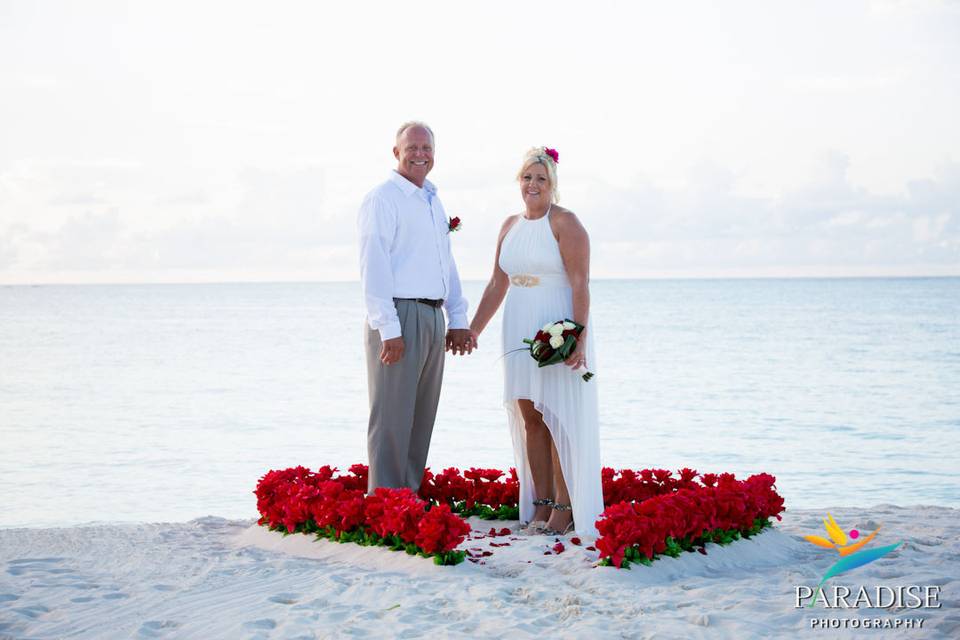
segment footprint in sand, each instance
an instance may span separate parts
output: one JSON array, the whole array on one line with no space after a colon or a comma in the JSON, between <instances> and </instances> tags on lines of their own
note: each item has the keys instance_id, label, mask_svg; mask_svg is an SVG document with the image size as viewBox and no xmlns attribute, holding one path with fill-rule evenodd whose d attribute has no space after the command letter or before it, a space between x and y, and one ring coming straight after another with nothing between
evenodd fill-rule
<instances>
[{"instance_id":1,"label":"footprint in sand","mask_svg":"<svg viewBox=\"0 0 960 640\"><path fill-rule=\"evenodd\" d=\"M523 574L527 569L526 565L506 565L508 566L494 567L490 567L490 573L494 576L500 578L515 578Z\"/></svg>"},{"instance_id":2,"label":"footprint in sand","mask_svg":"<svg viewBox=\"0 0 960 640\"><path fill-rule=\"evenodd\" d=\"M181 625L178 622L169 620L161 620L159 621L150 621L143 623L138 632L138 636L146 638L157 638L171 633Z\"/></svg>"},{"instance_id":3,"label":"footprint in sand","mask_svg":"<svg viewBox=\"0 0 960 640\"><path fill-rule=\"evenodd\" d=\"M942 538L928 537L918 537L911 540L908 544L912 542L911 546L916 545L923 547L932 547L941 546L945 542ZM919 549L922 551L928 551L925 549Z\"/></svg>"},{"instance_id":4,"label":"footprint in sand","mask_svg":"<svg viewBox=\"0 0 960 640\"><path fill-rule=\"evenodd\" d=\"M0 603L11 602L19 599L19 596L12 594L0 594Z\"/></svg>"},{"instance_id":5,"label":"footprint in sand","mask_svg":"<svg viewBox=\"0 0 960 640\"><path fill-rule=\"evenodd\" d=\"M314 600L300 604L293 607L294 610L326 610L329 605L328 601L324 599L314 599Z\"/></svg>"},{"instance_id":6,"label":"footprint in sand","mask_svg":"<svg viewBox=\"0 0 960 640\"><path fill-rule=\"evenodd\" d=\"M157 584L152 587L156 591L169 592L177 590L175 586L164 584Z\"/></svg>"},{"instance_id":7,"label":"footprint in sand","mask_svg":"<svg viewBox=\"0 0 960 640\"><path fill-rule=\"evenodd\" d=\"M7 573L16 577L29 573L37 572L58 574L75 572L71 569L59 568L52 565L62 562L66 558L25 558L8 561Z\"/></svg>"},{"instance_id":8,"label":"footprint in sand","mask_svg":"<svg viewBox=\"0 0 960 640\"><path fill-rule=\"evenodd\" d=\"M97 589L100 588L100 585L95 583L89 583L81 582L78 583L67 585L71 588L83 590Z\"/></svg>"},{"instance_id":9,"label":"footprint in sand","mask_svg":"<svg viewBox=\"0 0 960 640\"><path fill-rule=\"evenodd\" d=\"M269 630L276 628L277 624L273 619L261 619L258 620L246 622L243 626L248 629Z\"/></svg>"},{"instance_id":10,"label":"footprint in sand","mask_svg":"<svg viewBox=\"0 0 960 640\"><path fill-rule=\"evenodd\" d=\"M285 593L281 593L268 598L268 601L279 604L290 605L296 604L301 596L299 594Z\"/></svg>"},{"instance_id":11,"label":"footprint in sand","mask_svg":"<svg viewBox=\"0 0 960 640\"><path fill-rule=\"evenodd\" d=\"M125 593L116 592L118 593L109 593L102 596L102 599L107 600L114 600L125 599L131 597Z\"/></svg>"},{"instance_id":12,"label":"footprint in sand","mask_svg":"<svg viewBox=\"0 0 960 640\"><path fill-rule=\"evenodd\" d=\"M340 623L347 619L353 613L353 607L349 607L341 605L336 605L327 609L326 614L330 622L335 623Z\"/></svg>"},{"instance_id":13,"label":"footprint in sand","mask_svg":"<svg viewBox=\"0 0 960 640\"><path fill-rule=\"evenodd\" d=\"M50 609L41 605L35 605L26 607L12 609L12 611L29 618L36 619L42 616L50 611Z\"/></svg>"},{"instance_id":14,"label":"footprint in sand","mask_svg":"<svg viewBox=\"0 0 960 640\"><path fill-rule=\"evenodd\" d=\"M95 598L88 596L82 596L80 597L76 597L71 599L70 601L76 603L85 603L92 602Z\"/></svg>"}]
</instances>

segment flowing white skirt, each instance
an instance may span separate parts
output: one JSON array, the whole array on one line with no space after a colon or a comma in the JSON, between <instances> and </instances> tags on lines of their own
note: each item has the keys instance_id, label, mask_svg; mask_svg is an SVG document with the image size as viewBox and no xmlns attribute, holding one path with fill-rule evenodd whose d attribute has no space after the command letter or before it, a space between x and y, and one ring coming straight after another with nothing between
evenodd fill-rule
<instances>
[{"instance_id":1,"label":"flowing white skirt","mask_svg":"<svg viewBox=\"0 0 960 640\"><path fill-rule=\"evenodd\" d=\"M599 444L597 378L587 381L582 380L583 368L574 371L562 363L540 368L528 352L521 351L507 354L503 359L505 379L504 401L508 416L520 488L520 519L528 522L532 517L534 509L532 502L536 497L526 450L524 425L517 403L518 399L529 399L542 415L556 445L564 479L570 494L576 531L579 535L596 537L595 523L603 508ZM503 317L503 352L525 347L523 338L531 338L548 322L572 318L572 290L568 287L521 287L511 286L507 296ZM588 330L586 358L589 371L596 372L592 333Z\"/></svg>"}]
</instances>

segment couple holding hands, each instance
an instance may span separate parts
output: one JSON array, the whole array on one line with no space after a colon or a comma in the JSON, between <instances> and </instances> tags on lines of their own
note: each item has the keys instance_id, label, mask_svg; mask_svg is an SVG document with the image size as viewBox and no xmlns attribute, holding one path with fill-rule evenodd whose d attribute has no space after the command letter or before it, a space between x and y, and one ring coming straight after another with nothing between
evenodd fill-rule
<instances>
[{"instance_id":1,"label":"couple holding hands","mask_svg":"<svg viewBox=\"0 0 960 640\"><path fill-rule=\"evenodd\" d=\"M539 146L527 151L517 176L524 210L504 220L497 242L493 272L471 322L467 322L467 305L451 250L450 236L460 221L448 218L432 183L425 178L434 165L434 132L423 122L407 122L398 129L393 153L398 164L388 179L366 195L358 215L361 277L366 313L365 343L370 411L368 430L369 492L378 487L408 487L416 491L421 485L440 394L445 351L468 355L478 345L478 338L505 299L502 336L504 352L523 346L523 341L551 322L570 318L584 327L575 348L562 365L539 368L533 357L504 358L504 396L520 489L520 516L524 533L554 535L572 532L596 537L595 521L603 509L601 483L596 382L585 382L581 376L593 359L593 341L589 323L589 238L574 213L557 205L557 151Z\"/></svg>"}]
</instances>

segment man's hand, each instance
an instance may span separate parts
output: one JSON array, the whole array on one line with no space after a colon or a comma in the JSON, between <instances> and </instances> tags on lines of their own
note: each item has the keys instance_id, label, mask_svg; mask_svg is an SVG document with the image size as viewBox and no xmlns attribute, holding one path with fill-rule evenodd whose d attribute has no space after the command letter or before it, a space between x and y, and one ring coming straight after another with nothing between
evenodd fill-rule
<instances>
[{"instance_id":1,"label":"man's hand","mask_svg":"<svg viewBox=\"0 0 960 640\"><path fill-rule=\"evenodd\" d=\"M380 356L381 362L385 365L390 365L400 361L404 353L405 346L402 336L395 338L383 341Z\"/></svg>"},{"instance_id":2,"label":"man's hand","mask_svg":"<svg viewBox=\"0 0 960 640\"><path fill-rule=\"evenodd\" d=\"M471 354L476 345L472 332L468 329L449 329L445 337L446 349L455 355Z\"/></svg>"}]
</instances>

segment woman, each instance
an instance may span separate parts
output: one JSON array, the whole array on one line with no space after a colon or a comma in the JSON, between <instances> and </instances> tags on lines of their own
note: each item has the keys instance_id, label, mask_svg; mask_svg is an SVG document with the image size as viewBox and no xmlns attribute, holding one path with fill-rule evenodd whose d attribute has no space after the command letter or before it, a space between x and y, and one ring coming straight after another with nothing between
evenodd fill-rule
<instances>
[{"instance_id":1,"label":"woman","mask_svg":"<svg viewBox=\"0 0 960 640\"><path fill-rule=\"evenodd\" d=\"M500 230L493 273L470 326L475 342L506 297L503 321L503 346L505 353L519 348L547 323L570 318L585 327L578 344L564 363L540 368L528 353L518 352L505 356L505 404L508 414L520 486L520 516L528 533L563 534L574 530L582 535L596 536L595 521L603 509L600 470L596 381L585 382L581 377L593 359L592 334L589 321L589 237L574 213L555 204L558 200L556 167L558 152L538 146L527 153L517 176L525 208L522 213L508 217Z\"/></svg>"}]
</instances>

